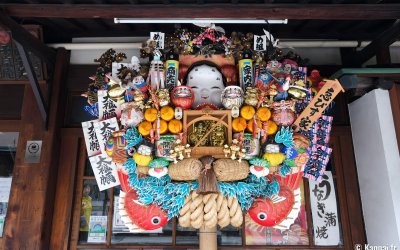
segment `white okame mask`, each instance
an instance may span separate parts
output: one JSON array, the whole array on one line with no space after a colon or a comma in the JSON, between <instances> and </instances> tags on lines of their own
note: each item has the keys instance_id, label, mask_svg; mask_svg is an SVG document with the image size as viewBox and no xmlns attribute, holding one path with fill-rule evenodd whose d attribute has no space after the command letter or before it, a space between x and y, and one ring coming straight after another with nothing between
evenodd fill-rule
<instances>
[{"instance_id":1,"label":"white okame mask","mask_svg":"<svg viewBox=\"0 0 400 250\"><path fill-rule=\"evenodd\" d=\"M225 87L223 81L223 77L220 71L215 67L204 64L195 67L189 72L186 85L192 88L195 95L195 99L192 108L196 108L198 105L207 103L212 104L218 107L222 106L221 105L221 94Z\"/></svg>"}]
</instances>

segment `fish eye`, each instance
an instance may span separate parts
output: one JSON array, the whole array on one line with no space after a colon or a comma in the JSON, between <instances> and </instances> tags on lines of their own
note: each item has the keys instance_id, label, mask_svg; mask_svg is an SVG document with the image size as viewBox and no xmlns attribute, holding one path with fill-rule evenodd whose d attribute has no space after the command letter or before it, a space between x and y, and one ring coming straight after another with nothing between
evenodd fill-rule
<instances>
[{"instance_id":1,"label":"fish eye","mask_svg":"<svg viewBox=\"0 0 400 250\"><path fill-rule=\"evenodd\" d=\"M263 221L267 219L267 217L266 213L262 212L257 215L258 219L262 220Z\"/></svg>"},{"instance_id":2,"label":"fish eye","mask_svg":"<svg viewBox=\"0 0 400 250\"><path fill-rule=\"evenodd\" d=\"M135 152L136 154L136 149L133 147L127 150L127 154L130 156L133 156L134 154Z\"/></svg>"},{"instance_id":3,"label":"fish eye","mask_svg":"<svg viewBox=\"0 0 400 250\"><path fill-rule=\"evenodd\" d=\"M160 217L153 217L151 221L153 225L157 225L160 224L161 220Z\"/></svg>"}]
</instances>

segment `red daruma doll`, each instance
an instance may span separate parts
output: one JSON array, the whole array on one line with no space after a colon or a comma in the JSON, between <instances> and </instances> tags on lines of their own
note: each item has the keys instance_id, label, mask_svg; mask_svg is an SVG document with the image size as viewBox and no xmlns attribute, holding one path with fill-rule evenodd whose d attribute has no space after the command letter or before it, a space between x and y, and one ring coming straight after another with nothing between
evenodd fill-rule
<instances>
[{"instance_id":1,"label":"red daruma doll","mask_svg":"<svg viewBox=\"0 0 400 250\"><path fill-rule=\"evenodd\" d=\"M185 110L190 108L194 102L195 95L191 87L180 85L182 86L177 86L172 90L171 95L171 102L177 107L179 107Z\"/></svg>"}]
</instances>

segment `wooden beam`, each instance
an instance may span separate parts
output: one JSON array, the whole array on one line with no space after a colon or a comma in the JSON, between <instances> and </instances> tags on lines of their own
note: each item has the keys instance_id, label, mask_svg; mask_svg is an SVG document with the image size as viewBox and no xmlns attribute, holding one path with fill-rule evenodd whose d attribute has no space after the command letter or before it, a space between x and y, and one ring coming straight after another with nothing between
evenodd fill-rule
<instances>
[{"instance_id":1,"label":"wooden beam","mask_svg":"<svg viewBox=\"0 0 400 250\"><path fill-rule=\"evenodd\" d=\"M391 64L390 48L388 47L382 47L376 51L376 57L377 65L389 67Z\"/></svg>"},{"instance_id":2,"label":"wooden beam","mask_svg":"<svg viewBox=\"0 0 400 250\"><path fill-rule=\"evenodd\" d=\"M374 40L364 48L360 51L356 53L356 57L354 63L357 65L361 65L375 55L379 49L390 46L391 44L395 42L400 34L400 19L397 19L390 28L387 29Z\"/></svg>"},{"instance_id":3,"label":"wooden beam","mask_svg":"<svg viewBox=\"0 0 400 250\"><path fill-rule=\"evenodd\" d=\"M23 46L25 49L30 51L40 58L44 60L51 66L55 64L55 60L56 54L55 50L47 46L38 39L31 34L21 26L0 10L0 26L4 27L12 32L12 38ZM27 5L30 6L32 5Z\"/></svg>"},{"instance_id":4,"label":"wooden beam","mask_svg":"<svg viewBox=\"0 0 400 250\"><path fill-rule=\"evenodd\" d=\"M19 42L15 41L16 46L20 55L26 73L28 78L35 97L39 110L46 127L47 127L47 125L48 109L40 89L39 83L37 79L36 74L33 67L28 55L28 54L25 49Z\"/></svg>"},{"instance_id":5,"label":"wooden beam","mask_svg":"<svg viewBox=\"0 0 400 250\"><path fill-rule=\"evenodd\" d=\"M352 20L368 19L372 20L383 19L397 19L400 15L400 4L309 4L206 4L202 5L196 4L179 4L168 6L161 4L148 5L116 4L99 5L77 4L72 5L56 4L2 4L1 6L8 15L18 17L41 17L64 18L96 18L133 17L133 13L136 18L241 18L262 18L279 19L286 18L293 19Z\"/></svg>"}]
</instances>

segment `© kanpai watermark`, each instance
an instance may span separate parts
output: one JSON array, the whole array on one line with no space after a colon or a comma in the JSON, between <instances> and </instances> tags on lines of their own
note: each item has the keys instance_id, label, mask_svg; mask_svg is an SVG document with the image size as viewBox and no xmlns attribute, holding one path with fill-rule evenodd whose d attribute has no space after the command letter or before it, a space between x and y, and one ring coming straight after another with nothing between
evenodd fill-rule
<instances>
[{"instance_id":1,"label":"\u00a9 kanpai watermark","mask_svg":"<svg viewBox=\"0 0 400 250\"><path fill-rule=\"evenodd\" d=\"M398 248L398 247L392 244L388 245L380 245L362 244L355 244L354 247L355 250L397 250Z\"/></svg>"}]
</instances>

